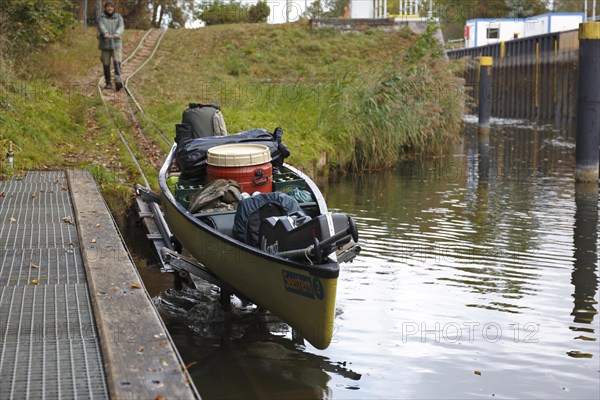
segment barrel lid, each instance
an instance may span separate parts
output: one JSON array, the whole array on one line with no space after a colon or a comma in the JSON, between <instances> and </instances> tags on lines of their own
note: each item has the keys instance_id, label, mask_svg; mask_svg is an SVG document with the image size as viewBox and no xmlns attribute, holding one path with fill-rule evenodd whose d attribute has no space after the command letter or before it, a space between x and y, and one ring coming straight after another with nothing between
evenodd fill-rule
<instances>
[{"instance_id":1,"label":"barrel lid","mask_svg":"<svg viewBox=\"0 0 600 400\"><path fill-rule=\"evenodd\" d=\"M223 145L210 148L207 153L207 164L212 166L227 167L240 167L264 164L271 161L271 156L269 148L267 146L258 144L231 144L227 145Z\"/></svg>"}]
</instances>

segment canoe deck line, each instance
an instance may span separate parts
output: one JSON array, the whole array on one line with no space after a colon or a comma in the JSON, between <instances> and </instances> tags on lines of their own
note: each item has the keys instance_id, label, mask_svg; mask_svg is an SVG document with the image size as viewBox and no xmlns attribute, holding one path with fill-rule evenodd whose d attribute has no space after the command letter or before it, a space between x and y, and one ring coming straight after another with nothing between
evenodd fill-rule
<instances>
[{"instance_id":1,"label":"canoe deck line","mask_svg":"<svg viewBox=\"0 0 600 400\"><path fill-rule=\"evenodd\" d=\"M107 207L90 173L86 171L32 171L23 177L0 182L0 377L0 398L26 398L43 394L49 398L172 398L191 399L199 397L182 368L179 357L124 245Z\"/></svg>"}]
</instances>

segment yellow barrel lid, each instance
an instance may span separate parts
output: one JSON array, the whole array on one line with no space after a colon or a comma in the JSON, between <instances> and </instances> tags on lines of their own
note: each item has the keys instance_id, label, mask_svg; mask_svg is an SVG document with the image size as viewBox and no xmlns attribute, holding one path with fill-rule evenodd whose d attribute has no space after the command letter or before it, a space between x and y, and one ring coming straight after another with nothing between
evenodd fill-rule
<instances>
[{"instance_id":1,"label":"yellow barrel lid","mask_svg":"<svg viewBox=\"0 0 600 400\"><path fill-rule=\"evenodd\" d=\"M223 145L210 148L207 153L207 164L212 166L227 167L239 167L257 165L263 164L271 161L271 156L269 148L267 146L258 144L230 144L228 145Z\"/></svg>"}]
</instances>

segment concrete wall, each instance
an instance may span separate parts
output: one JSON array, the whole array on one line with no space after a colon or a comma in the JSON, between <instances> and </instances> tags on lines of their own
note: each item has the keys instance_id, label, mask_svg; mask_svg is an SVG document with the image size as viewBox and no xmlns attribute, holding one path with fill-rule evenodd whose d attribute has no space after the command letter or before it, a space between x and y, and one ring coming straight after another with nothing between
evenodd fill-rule
<instances>
[{"instance_id":1,"label":"concrete wall","mask_svg":"<svg viewBox=\"0 0 600 400\"><path fill-rule=\"evenodd\" d=\"M376 19L370 19L364 18L360 19L324 18L317 20L311 20L311 26L318 28L334 28L342 31L357 32L361 32L370 29L381 29L387 31L396 31L401 30L407 27L417 34L424 33L430 23L427 21L414 21L403 19L386 18Z\"/></svg>"},{"instance_id":2,"label":"concrete wall","mask_svg":"<svg viewBox=\"0 0 600 400\"><path fill-rule=\"evenodd\" d=\"M420 34L424 33L429 25L430 21L426 20L419 20L419 21L395 18L367 19L348 19L332 18L328 19L310 20L311 26L318 28L333 28L345 32L363 32L369 29L381 29L385 31L398 31L407 28L416 34ZM435 36L444 46L444 39L442 31L438 30Z\"/></svg>"}]
</instances>

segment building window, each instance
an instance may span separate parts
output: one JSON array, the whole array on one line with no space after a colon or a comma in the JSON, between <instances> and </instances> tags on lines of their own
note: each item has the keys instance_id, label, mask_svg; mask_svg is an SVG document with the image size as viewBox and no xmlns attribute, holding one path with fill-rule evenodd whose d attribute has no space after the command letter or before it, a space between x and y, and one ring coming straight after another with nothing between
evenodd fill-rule
<instances>
[{"instance_id":1,"label":"building window","mask_svg":"<svg viewBox=\"0 0 600 400\"><path fill-rule=\"evenodd\" d=\"M487 33L486 35L487 39L499 39L499 28L487 28Z\"/></svg>"}]
</instances>

